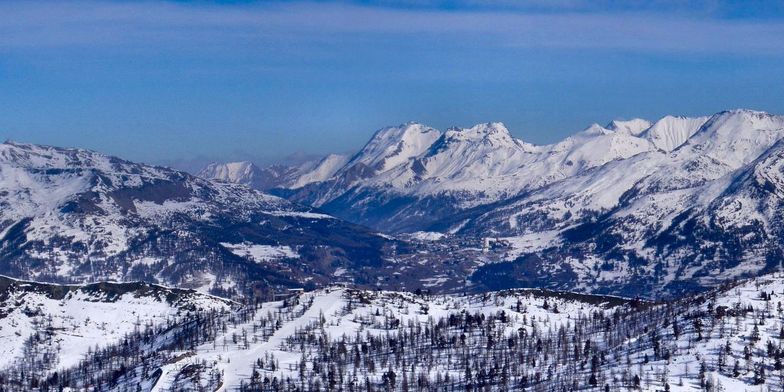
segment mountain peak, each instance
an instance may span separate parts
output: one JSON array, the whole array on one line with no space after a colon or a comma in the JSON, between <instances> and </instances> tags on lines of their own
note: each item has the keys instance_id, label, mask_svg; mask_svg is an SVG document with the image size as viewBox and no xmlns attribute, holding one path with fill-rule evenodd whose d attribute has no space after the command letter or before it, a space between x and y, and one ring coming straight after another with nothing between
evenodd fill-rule
<instances>
[{"instance_id":1,"label":"mountain peak","mask_svg":"<svg viewBox=\"0 0 784 392\"><path fill-rule=\"evenodd\" d=\"M386 171L419 155L423 152L436 140L441 136L441 132L431 127L415 122L408 122L398 126L386 127L377 131L370 140L352 159L348 164L352 166L361 163L380 172Z\"/></svg>"},{"instance_id":2,"label":"mountain peak","mask_svg":"<svg viewBox=\"0 0 784 392\"><path fill-rule=\"evenodd\" d=\"M465 128L453 127L447 130L443 137L449 141L474 142L486 141L495 142L514 142L514 139L504 124L500 122L490 122L477 124L469 128Z\"/></svg>"},{"instance_id":3,"label":"mountain peak","mask_svg":"<svg viewBox=\"0 0 784 392\"><path fill-rule=\"evenodd\" d=\"M225 182L233 183L248 184L251 182L254 175L259 169L256 165L249 161L237 161L224 163L213 162L207 165L203 170L198 173L199 177Z\"/></svg>"},{"instance_id":4,"label":"mountain peak","mask_svg":"<svg viewBox=\"0 0 784 392\"><path fill-rule=\"evenodd\" d=\"M728 135L734 133L741 129L749 131L758 130L776 130L784 128L784 116L778 116L766 112L748 109L734 109L720 112L709 117L703 128L706 132L724 134Z\"/></svg>"},{"instance_id":5,"label":"mountain peak","mask_svg":"<svg viewBox=\"0 0 784 392\"><path fill-rule=\"evenodd\" d=\"M714 126L720 124L723 126L730 126L735 127L739 126L750 127L758 129L765 129L779 125L784 121L784 116L779 116L771 114L767 112L748 109L734 109L727 110L717 113L710 117L706 125Z\"/></svg>"},{"instance_id":6,"label":"mountain peak","mask_svg":"<svg viewBox=\"0 0 784 392\"><path fill-rule=\"evenodd\" d=\"M763 111L753 109L743 108L736 108L734 109L725 110L716 114L719 115L746 115L760 117L769 117L774 116L773 114Z\"/></svg>"},{"instance_id":7,"label":"mountain peak","mask_svg":"<svg viewBox=\"0 0 784 392\"><path fill-rule=\"evenodd\" d=\"M690 139L688 144L698 146L701 152L725 163L729 167L736 168L754 160L767 149L784 136L784 116L773 115L765 112L746 109L735 109L714 114L702 125L697 133Z\"/></svg>"},{"instance_id":8,"label":"mountain peak","mask_svg":"<svg viewBox=\"0 0 784 392\"><path fill-rule=\"evenodd\" d=\"M658 149L666 152L670 152L681 146L701 128L709 118L707 117L699 117L693 118L668 115L658 120L645 131L640 136L648 140Z\"/></svg>"},{"instance_id":9,"label":"mountain peak","mask_svg":"<svg viewBox=\"0 0 784 392\"><path fill-rule=\"evenodd\" d=\"M589 126L576 135L583 136L591 136L606 135L613 134L614 131L601 126L597 123L594 123Z\"/></svg>"},{"instance_id":10,"label":"mountain peak","mask_svg":"<svg viewBox=\"0 0 784 392\"><path fill-rule=\"evenodd\" d=\"M616 132L627 133L635 136L640 134L650 127L653 124L649 121L644 119L638 118L627 120L614 120L609 123L605 128Z\"/></svg>"}]
</instances>

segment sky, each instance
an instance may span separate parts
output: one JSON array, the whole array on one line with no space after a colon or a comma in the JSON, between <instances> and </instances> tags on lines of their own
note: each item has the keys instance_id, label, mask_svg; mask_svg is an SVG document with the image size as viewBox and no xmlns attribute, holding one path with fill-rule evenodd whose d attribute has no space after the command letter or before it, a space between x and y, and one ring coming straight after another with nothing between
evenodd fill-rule
<instances>
[{"instance_id":1,"label":"sky","mask_svg":"<svg viewBox=\"0 0 784 392\"><path fill-rule=\"evenodd\" d=\"M464 1L220 2L94 2L0 1L0 137L16 141L88 148L134 160L191 168L208 161L250 159L264 164L291 156L302 157L359 150L377 128L414 120L441 129L492 121L503 121L515 137L537 144L551 143L593 124L636 117L654 119L667 115L705 115L732 108L750 108L784 115L784 5L776 1L595 1L568 0Z\"/></svg>"}]
</instances>

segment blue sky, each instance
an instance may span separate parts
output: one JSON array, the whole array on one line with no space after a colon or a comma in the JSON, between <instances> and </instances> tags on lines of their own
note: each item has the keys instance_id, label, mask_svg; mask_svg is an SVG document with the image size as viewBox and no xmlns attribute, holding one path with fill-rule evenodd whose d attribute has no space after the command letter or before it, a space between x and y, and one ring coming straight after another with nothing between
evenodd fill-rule
<instances>
[{"instance_id":1,"label":"blue sky","mask_svg":"<svg viewBox=\"0 0 784 392\"><path fill-rule=\"evenodd\" d=\"M515 136L534 143L550 143L594 123L633 117L656 118L666 114L701 115L739 106L784 114L784 7L778 2L593 1L566 0L500 1L218 2L0 2L0 137L21 141L90 148L136 160L184 165L205 160L251 159L264 162L295 154L317 154L357 150L378 127L414 120L440 128L503 120Z\"/></svg>"}]
</instances>

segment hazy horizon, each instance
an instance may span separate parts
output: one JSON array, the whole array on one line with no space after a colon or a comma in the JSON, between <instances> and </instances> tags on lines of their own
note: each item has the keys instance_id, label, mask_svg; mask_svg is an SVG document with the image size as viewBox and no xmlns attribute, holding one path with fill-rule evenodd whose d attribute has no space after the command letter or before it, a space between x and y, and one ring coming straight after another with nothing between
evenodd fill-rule
<instances>
[{"instance_id":1,"label":"hazy horizon","mask_svg":"<svg viewBox=\"0 0 784 392\"><path fill-rule=\"evenodd\" d=\"M620 5L612 2L550 1L546 2L386 2L382 1L298 2L2 2L0 14L0 137L26 142L88 148L134 160L182 167L214 161L247 160L267 164L295 155L311 157L359 150L376 129L413 120L441 129L492 121L504 122L515 137L537 144L551 143L595 123L604 124L614 119L639 117L654 120L665 115L708 115L725 109L748 108L782 114L784 108L784 68L784 13L781 5L722 1Z\"/></svg>"}]
</instances>

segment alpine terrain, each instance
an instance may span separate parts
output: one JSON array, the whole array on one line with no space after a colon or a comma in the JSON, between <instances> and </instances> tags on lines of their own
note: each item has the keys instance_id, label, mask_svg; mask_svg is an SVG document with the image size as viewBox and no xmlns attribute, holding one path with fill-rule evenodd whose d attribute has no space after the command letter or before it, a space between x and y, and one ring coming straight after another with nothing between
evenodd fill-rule
<instances>
[{"instance_id":1,"label":"alpine terrain","mask_svg":"<svg viewBox=\"0 0 784 392\"><path fill-rule=\"evenodd\" d=\"M429 248L443 247L441 251L470 242L491 250L470 277L472 287L480 290L519 287L541 287L655 297L697 291L728 279L768 272L781 267L784 221L780 213L784 184L780 170L784 131L784 117L752 110L738 109L695 118L667 116L652 122L644 120L613 121L604 127L596 124L552 145L533 145L513 137L502 123L490 123L441 131L412 122L378 130L367 144L328 179L271 191L298 203L309 205L350 221L391 233L430 239Z\"/></svg>"},{"instance_id":2,"label":"alpine terrain","mask_svg":"<svg viewBox=\"0 0 784 392\"><path fill-rule=\"evenodd\" d=\"M331 216L240 185L207 181L182 172L130 162L91 151L7 142L0 146L0 272L18 278L67 283L140 280L198 289L229 297L255 291L266 292L277 286L300 287L307 285L315 286L334 281L336 272L346 279L369 280L384 263L385 253L396 242L370 230L342 221Z\"/></svg>"},{"instance_id":3,"label":"alpine terrain","mask_svg":"<svg viewBox=\"0 0 784 392\"><path fill-rule=\"evenodd\" d=\"M295 167L259 167L249 162L211 164L198 176L79 149L9 142L0 145L0 391L609 391L705 391L780 390L784 385L784 276L782 272L784 225L784 117L751 110L733 110L696 118L667 116L652 122L639 119L595 125L552 145L536 145L514 138L501 122L441 131L415 122L381 129L352 157L334 155Z\"/></svg>"}]
</instances>

